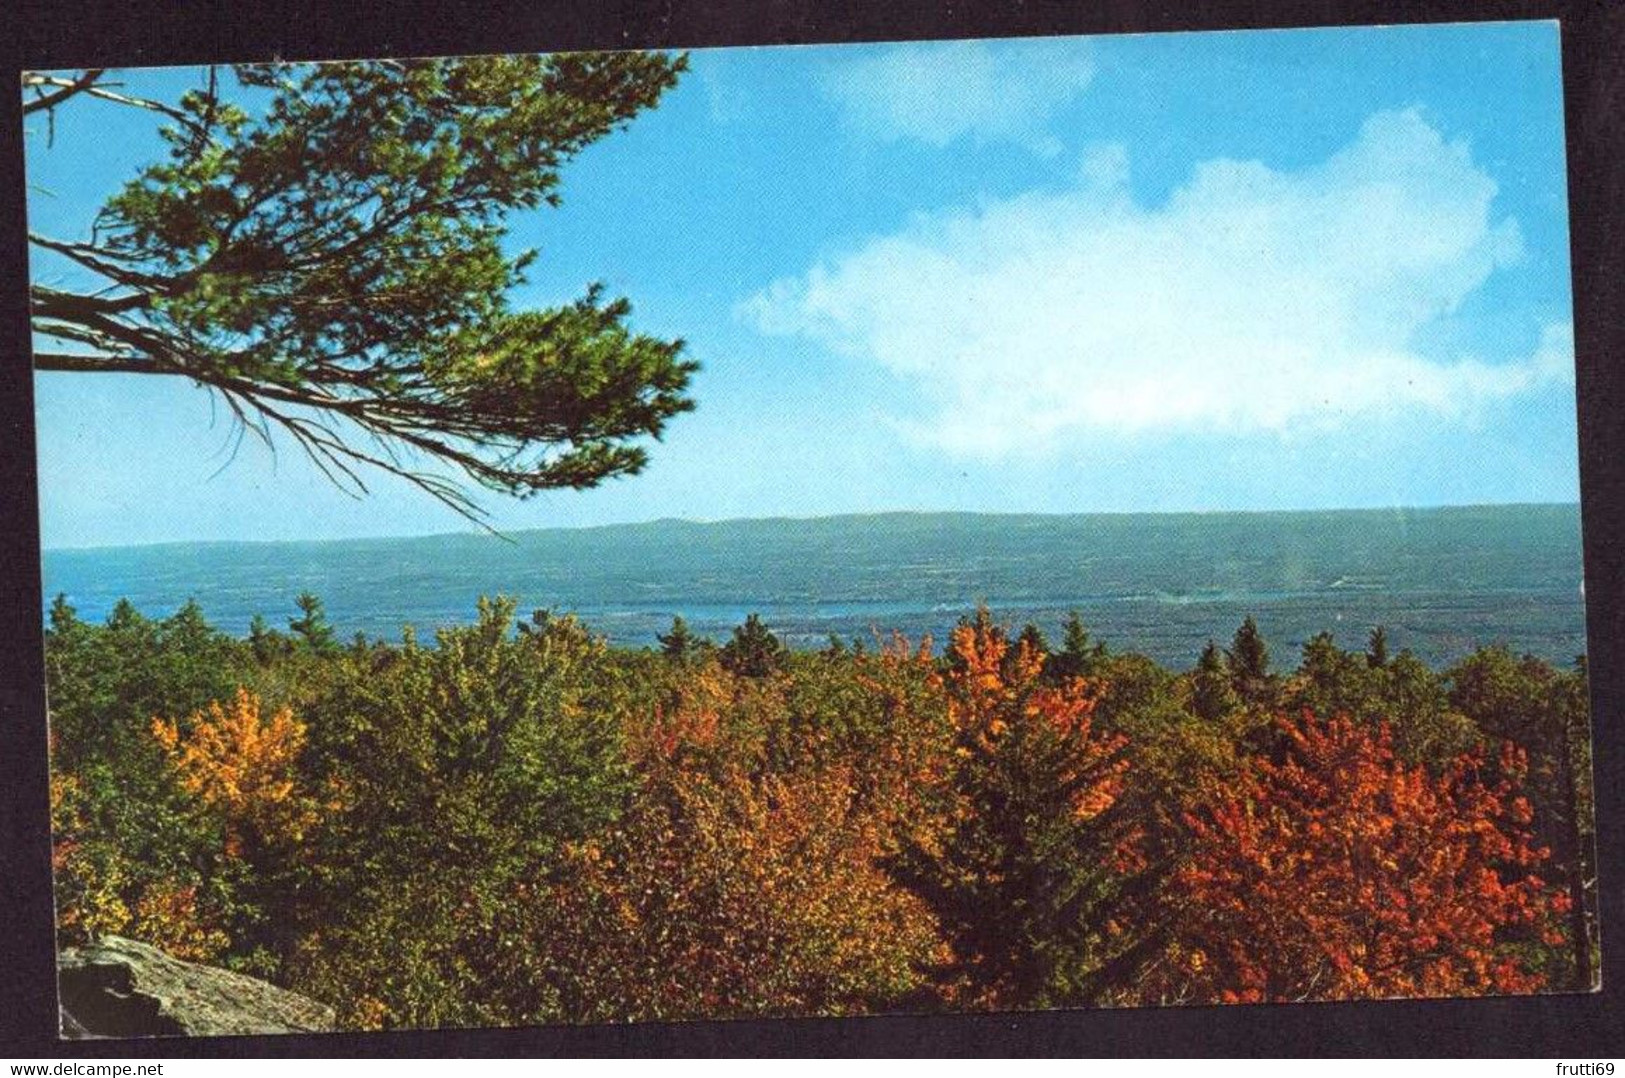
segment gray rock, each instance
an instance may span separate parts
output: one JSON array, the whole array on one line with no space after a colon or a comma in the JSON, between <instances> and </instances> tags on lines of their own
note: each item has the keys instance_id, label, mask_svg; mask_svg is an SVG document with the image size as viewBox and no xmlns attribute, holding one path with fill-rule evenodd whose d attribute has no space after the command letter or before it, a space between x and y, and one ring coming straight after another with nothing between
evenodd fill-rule
<instances>
[{"instance_id":1,"label":"gray rock","mask_svg":"<svg viewBox=\"0 0 1625 1078\"><path fill-rule=\"evenodd\" d=\"M332 1031L337 1017L330 1007L252 977L213 967L176 960L150 944L108 935L86 946L64 950L58 956L59 992L63 1037L130 1037L176 1035L217 1036Z\"/></svg>"}]
</instances>

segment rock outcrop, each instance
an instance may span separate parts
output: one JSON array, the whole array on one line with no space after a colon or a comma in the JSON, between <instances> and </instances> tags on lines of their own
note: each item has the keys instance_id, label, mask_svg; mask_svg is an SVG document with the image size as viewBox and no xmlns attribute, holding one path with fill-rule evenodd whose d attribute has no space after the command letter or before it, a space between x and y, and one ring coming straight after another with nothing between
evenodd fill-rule
<instances>
[{"instance_id":1,"label":"rock outcrop","mask_svg":"<svg viewBox=\"0 0 1625 1078\"><path fill-rule=\"evenodd\" d=\"M213 967L177 960L149 944L109 935L92 944L60 952L58 960L63 1037L132 1037L173 1035L218 1036L332 1031L336 1023L332 1008L248 976Z\"/></svg>"}]
</instances>

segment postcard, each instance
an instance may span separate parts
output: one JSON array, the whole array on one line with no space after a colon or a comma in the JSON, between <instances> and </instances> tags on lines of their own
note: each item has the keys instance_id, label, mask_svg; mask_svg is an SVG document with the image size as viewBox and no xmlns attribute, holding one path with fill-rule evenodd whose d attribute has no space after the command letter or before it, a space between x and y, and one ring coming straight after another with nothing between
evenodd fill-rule
<instances>
[{"instance_id":1,"label":"postcard","mask_svg":"<svg viewBox=\"0 0 1625 1078\"><path fill-rule=\"evenodd\" d=\"M63 1036L197 1035L1303 1002L1593 992L1600 970L1559 27L1508 23L31 71L24 79L57 940Z\"/></svg>"}]
</instances>

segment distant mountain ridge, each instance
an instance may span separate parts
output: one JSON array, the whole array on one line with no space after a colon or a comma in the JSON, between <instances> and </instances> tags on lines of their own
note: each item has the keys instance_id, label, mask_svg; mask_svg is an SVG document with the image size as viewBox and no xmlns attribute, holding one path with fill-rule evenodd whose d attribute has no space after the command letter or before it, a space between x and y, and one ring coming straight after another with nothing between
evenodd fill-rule
<instances>
[{"instance_id":1,"label":"distant mountain ridge","mask_svg":"<svg viewBox=\"0 0 1625 1078\"><path fill-rule=\"evenodd\" d=\"M195 597L211 621L239 633L257 613L275 625L293 616L292 601L303 590L319 594L339 632L395 637L406 623L424 629L471 620L479 595L514 595L524 607L571 611L618 644L647 645L680 614L696 632L720 639L753 611L798 647L893 630L942 638L958 617L985 602L1004 620L1054 631L1074 608L1107 641L1175 665L1190 661L1208 638L1225 638L1245 615L1255 615L1276 648L1294 649L1316 631L1333 631L1353 647L1375 623L1389 627L1391 642L1439 663L1497 640L1563 663L1584 648L1579 507L1572 504L1285 512L1055 515L905 512L704 522L671 520L515 532L504 538L469 532L402 538L277 542L225 542L45 551L45 601L62 591L85 617L100 618L123 596L156 617Z\"/></svg>"},{"instance_id":2,"label":"distant mountain ridge","mask_svg":"<svg viewBox=\"0 0 1625 1078\"><path fill-rule=\"evenodd\" d=\"M1321 509L1233 509L1146 511L1135 510L1052 513L963 510L888 510L803 516L779 515L714 518L662 517L649 520L535 527L488 532L467 530L400 535L266 539L223 538L162 540L149 543L45 547L45 553L163 547L358 544L451 541L501 542L557 533L592 533L672 528L701 530L765 526L855 526L892 521L953 520L1023 523L1063 522L1089 520L1161 520L1314 516L1392 516L1538 510L1578 513L1578 502L1530 502L1432 506L1356 507Z\"/></svg>"}]
</instances>

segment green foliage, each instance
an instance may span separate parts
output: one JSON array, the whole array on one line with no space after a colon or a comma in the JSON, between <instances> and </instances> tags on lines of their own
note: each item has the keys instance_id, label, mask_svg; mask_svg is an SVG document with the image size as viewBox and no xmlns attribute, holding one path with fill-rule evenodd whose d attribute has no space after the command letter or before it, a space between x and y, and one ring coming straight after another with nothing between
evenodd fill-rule
<instances>
[{"instance_id":1,"label":"green foliage","mask_svg":"<svg viewBox=\"0 0 1625 1078\"><path fill-rule=\"evenodd\" d=\"M1235 690L1242 699L1250 703L1266 703L1273 688L1273 680L1269 672L1270 658L1266 643L1253 618L1248 615L1234 635L1232 645L1226 654Z\"/></svg>"},{"instance_id":2,"label":"green foliage","mask_svg":"<svg viewBox=\"0 0 1625 1078\"><path fill-rule=\"evenodd\" d=\"M1069 615L1064 627L1062 647L1048 658L1044 672L1046 679L1058 685L1073 678L1094 676L1097 666L1107 657L1108 649L1104 641L1093 641L1078 612L1073 611Z\"/></svg>"},{"instance_id":3,"label":"green foliage","mask_svg":"<svg viewBox=\"0 0 1625 1078\"><path fill-rule=\"evenodd\" d=\"M656 649L613 650L570 617L541 611L517 625L512 601L480 601L476 623L396 645L363 638L342 648L312 595L285 635L258 621L241 642L211 629L194 603L157 621L120 602L103 625L88 624L59 596L46 635L53 742L52 828L61 939L130 932L184 955L245 970L335 1003L351 1028L806 1014L1248 998L1261 968L1315 983L1330 937L1371 980L1340 972L1336 995L1368 995L1391 981L1353 926L1368 914L1401 922L1426 906L1438 925L1457 925L1447 891L1463 879L1485 897L1520 890L1545 896L1511 921L1483 905L1495 948L1478 947L1482 925L1407 941L1435 969L1474 969L1463 985L1523 991L1591 983L1597 962L1586 675L1487 647L1441 677L1409 654L1344 653L1326 633L1307 641L1298 669L1278 678L1241 632L1228 660L1211 641L1193 671L1177 675L1134 653L1109 653L1072 618L1061 650L1049 653L1036 632L1012 641L984 608L960 624L944 657L895 637L872 646L791 652L752 614L723 649L701 646L679 618ZM1434 804L1447 786L1459 803L1492 795L1527 849L1516 880L1450 867L1471 843L1496 841L1469 821L1405 831L1426 857L1385 870L1391 891L1372 901L1338 873L1364 874L1396 838L1383 813ZM1357 820L1331 800L1299 822L1266 810L1313 794L1299 774L1342 775L1363 751ZM1255 945L1275 927L1308 917L1313 929L1276 934L1273 958ZM1419 864L1450 887L1406 893ZM1236 670L1248 669L1255 697L1238 694ZM1056 677L1074 659L1089 675ZM1328 708L1330 726L1301 714Z\"/></svg>"},{"instance_id":4,"label":"green foliage","mask_svg":"<svg viewBox=\"0 0 1625 1078\"><path fill-rule=\"evenodd\" d=\"M1216 721L1240 707L1241 700L1234 688L1222 654L1214 641L1209 640L1199 658L1198 665L1192 675L1192 708L1197 716L1207 721Z\"/></svg>"},{"instance_id":5,"label":"green foliage","mask_svg":"<svg viewBox=\"0 0 1625 1078\"><path fill-rule=\"evenodd\" d=\"M947 752L951 734L945 702L927 648L913 649L902 638L893 638L878 653L791 655L779 689L783 697L783 723L770 732L768 763L776 769L789 771L810 767L843 766L850 768L859 793L889 811L904 811L907 795L895 787L904 776L919 774Z\"/></svg>"},{"instance_id":6,"label":"green foliage","mask_svg":"<svg viewBox=\"0 0 1625 1078\"><path fill-rule=\"evenodd\" d=\"M1587 676L1583 660L1571 671L1559 671L1531 656L1518 657L1502 645L1482 648L1447 672L1450 702L1492 739L1506 739L1527 749L1529 757L1528 785L1538 838L1551 849L1554 868L1570 882L1571 938L1590 941L1596 938L1596 909L1593 801ZM1590 988L1596 968L1586 947L1562 978L1579 988Z\"/></svg>"},{"instance_id":7,"label":"green foliage","mask_svg":"<svg viewBox=\"0 0 1625 1078\"><path fill-rule=\"evenodd\" d=\"M126 862L114 840L93 823L80 777L54 763L50 786L53 875L57 910L58 943L62 946L77 945L106 933L115 933L125 928L132 915L124 897L128 890Z\"/></svg>"},{"instance_id":8,"label":"green foliage","mask_svg":"<svg viewBox=\"0 0 1625 1078\"><path fill-rule=\"evenodd\" d=\"M299 595L295 601L302 615L289 621L289 627L312 652L330 653L336 649L334 632L326 617L322 602L317 596L307 592Z\"/></svg>"},{"instance_id":9,"label":"green foliage","mask_svg":"<svg viewBox=\"0 0 1625 1078\"><path fill-rule=\"evenodd\" d=\"M362 492L365 469L391 471L466 515L478 512L468 495L447 477L403 464L401 452L425 457L495 491L521 496L556 487L582 488L645 466L644 436L659 436L668 420L693 406L685 392L696 364L682 358L682 343L635 334L625 325L630 306L593 286L576 302L545 310L513 310L506 299L536 255L506 253L506 215L558 203L561 168L577 153L654 105L686 66L684 58L626 52L247 66L209 71L205 85L174 102L134 100L108 90L99 71L30 109L76 107L87 96L138 106L166 117L167 157L145 167L101 208L87 243L31 237L32 242L101 279L78 294L36 284L32 293L35 331L77 349L36 355L42 369L146 373L186 377L216 392L248 431L291 438L335 483Z\"/></svg>"},{"instance_id":10,"label":"green foliage","mask_svg":"<svg viewBox=\"0 0 1625 1078\"><path fill-rule=\"evenodd\" d=\"M1132 739L1138 736L1136 731L1143 730L1183 710L1175 676L1146 656L1130 653L1121 653L1102 657L1094 665L1094 681L1098 695L1095 712L1097 720L1104 729L1128 734Z\"/></svg>"},{"instance_id":11,"label":"green foliage","mask_svg":"<svg viewBox=\"0 0 1625 1078\"><path fill-rule=\"evenodd\" d=\"M1452 707L1440 678L1408 650L1403 650L1379 670L1386 676L1378 680L1382 703L1382 712L1391 726L1396 750L1401 759L1415 763L1425 763L1435 768L1456 757L1481 747L1485 740L1483 731L1471 718Z\"/></svg>"},{"instance_id":12,"label":"green foliage","mask_svg":"<svg viewBox=\"0 0 1625 1078\"><path fill-rule=\"evenodd\" d=\"M663 654L670 660L681 665L685 665L698 659L711 650L710 642L693 634L689 629L685 620L680 616L674 616L672 625L668 633L656 636Z\"/></svg>"},{"instance_id":13,"label":"green foliage","mask_svg":"<svg viewBox=\"0 0 1625 1078\"><path fill-rule=\"evenodd\" d=\"M1556 754L1564 744L1566 712L1560 705L1562 696L1555 692L1562 675L1533 657L1516 657L1505 646L1494 646L1481 649L1447 672L1450 703L1473 719L1486 734L1494 738L1512 740L1548 754Z\"/></svg>"},{"instance_id":14,"label":"green foliage","mask_svg":"<svg viewBox=\"0 0 1625 1078\"><path fill-rule=\"evenodd\" d=\"M1427 764L1436 771L1482 744L1480 732L1469 719L1452 709L1440 679L1406 649L1389 658L1381 629L1373 631L1366 654L1348 653L1337 647L1330 633L1319 633L1305 643L1299 669L1282 685L1282 709L1291 715L1307 711L1325 717L1349 717L1374 733L1379 724L1389 726L1393 749L1402 761Z\"/></svg>"},{"instance_id":15,"label":"green foliage","mask_svg":"<svg viewBox=\"0 0 1625 1078\"><path fill-rule=\"evenodd\" d=\"M251 621L248 640L255 662L262 666L267 666L286 656L290 649L290 643L285 636L269 628L263 615L256 613Z\"/></svg>"},{"instance_id":16,"label":"green foliage","mask_svg":"<svg viewBox=\"0 0 1625 1078\"><path fill-rule=\"evenodd\" d=\"M1047 660L1050 656L1050 646L1042 631L1036 624L1028 622L1017 636L1017 646L1024 646L1034 655L1038 656L1042 660Z\"/></svg>"},{"instance_id":17,"label":"green foliage","mask_svg":"<svg viewBox=\"0 0 1625 1078\"><path fill-rule=\"evenodd\" d=\"M1128 904L1140 866L1122 791L1124 741L1092 732L1093 692L1080 681L1060 690L1040 684L1041 657L1020 646L1012 648L1001 630L981 618L955 630L947 683L949 710L955 733L954 762L945 782L953 805L942 835L907 838L887 869L934 912L955 957L935 972L946 996L968 1006L1029 1007L1098 1002L1112 983L1131 972L1146 943L1126 929Z\"/></svg>"},{"instance_id":18,"label":"green foliage","mask_svg":"<svg viewBox=\"0 0 1625 1078\"><path fill-rule=\"evenodd\" d=\"M1136 789L1146 791L1143 822L1152 838L1161 843L1203 779L1235 773L1246 734L1258 721L1243 708L1230 686L1230 677L1217 647L1210 643L1193 674L1178 678L1145 657L1128 653L1109 656L1099 667L1102 689L1096 713L1104 728L1126 736Z\"/></svg>"},{"instance_id":19,"label":"green foliage","mask_svg":"<svg viewBox=\"0 0 1625 1078\"><path fill-rule=\"evenodd\" d=\"M1307 710L1322 716L1343 716L1356 714L1372 695L1371 665L1361 656L1354 656L1337 647L1331 632L1321 632L1310 638L1303 646L1301 662L1292 686L1296 691L1291 693L1292 712Z\"/></svg>"},{"instance_id":20,"label":"green foliage","mask_svg":"<svg viewBox=\"0 0 1625 1078\"><path fill-rule=\"evenodd\" d=\"M1367 659L1369 665L1374 668L1379 669L1386 667L1388 660L1388 652L1386 630L1381 626L1376 626L1371 631L1368 638Z\"/></svg>"},{"instance_id":21,"label":"green foliage","mask_svg":"<svg viewBox=\"0 0 1625 1078\"><path fill-rule=\"evenodd\" d=\"M734 628L731 640L720 650L719 659L724 668L742 677L763 678L782 668L788 649L762 622L758 614L750 613L743 624Z\"/></svg>"},{"instance_id":22,"label":"green foliage","mask_svg":"<svg viewBox=\"0 0 1625 1078\"><path fill-rule=\"evenodd\" d=\"M320 839L319 872L310 879L318 908L340 911L320 950L307 948L295 961L292 977L330 999L347 978L363 977L395 1023L426 1025L491 1021L469 979L491 952L494 920L513 887L553 864L563 844L595 832L617 817L630 790L614 681L602 673L606 647L571 618L539 613L516 635L511 600L481 601L476 625L440 631L433 649L409 639L402 650L342 658L339 684L310 714L311 743L329 772L322 778L342 791L345 809Z\"/></svg>"},{"instance_id":23,"label":"green foliage","mask_svg":"<svg viewBox=\"0 0 1625 1078\"><path fill-rule=\"evenodd\" d=\"M81 788L79 810L88 831L110 842L126 859L124 900L133 907L140 889L159 880L194 875L200 858L218 842L212 826L193 817L149 730L154 715L196 710L233 694L249 666L244 646L207 625L197 604L188 602L171 617L155 621L143 616L124 600L117 604L103 627L85 623L60 596L54 606L45 644L50 726L54 745L53 765L61 773L76 775Z\"/></svg>"},{"instance_id":24,"label":"green foliage","mask_svg":"<svg viewBox=\"0 0 1625 1078\"><path fill-rule=\"evenodd\" d=\"M381 796L376 807L392 812L405 784L430 801L454 794L465 781L478 788L483 807L469 810L496 819L470 832L437 851L443 859L479 833L527 844L553 841L546 836L578 834L612 815L627 780L619 764L619 732L607 686L594 679L594 668L607 649L574 619L539 612L516 635L512 600L481 600L475 625L439 631L434 649L412 643L375 661L370 655L346 669L347 680L326 703L328 736L360 751L342 754L331 744L323 755L350 763L344 778Z\"/></svg>"}]
</instances>

